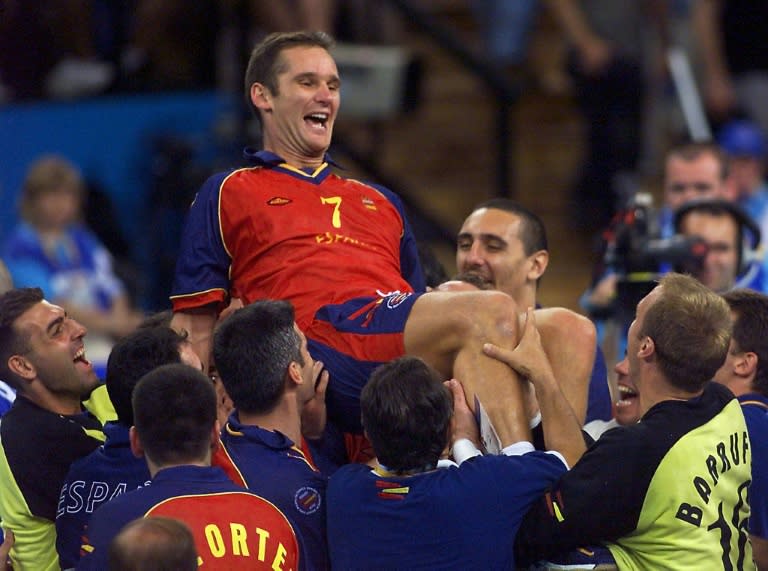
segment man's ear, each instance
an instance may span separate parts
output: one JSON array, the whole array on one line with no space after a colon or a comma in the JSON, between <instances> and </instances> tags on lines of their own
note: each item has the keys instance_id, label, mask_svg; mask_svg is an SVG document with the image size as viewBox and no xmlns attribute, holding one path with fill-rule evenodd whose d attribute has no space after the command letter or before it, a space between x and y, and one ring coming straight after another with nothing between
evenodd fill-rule
<instances>
[{"instance_id":1,"label":"man's ear","mask_svg":"<svg viewBox=\"0 0 768 571\"><path fill-rule=\"evenodd\" d=\"M539 250L531 255L529 258L531 265L528 276L528 279L532 281L538 280L545 272L549 261L549 254L547 250Z\"/></svg>"},{"instance_id":2,"label":"man's ear","mask_svg":"<svg viewBox=\"0 0 768 571\"><path fill-rule=\"evenodd\" d=\"M304 384L304 380L302 374L301 367L298 362L292 361L289 365L287 375L294 385L300 385Z\"/></svg>"},{"instance_id":3,"label":"man's ear","mask_svg":"<svg viewBox=\"0 0 768 571\"><path fill-rule=\"evenodd\" d=\"M144 450L142 445L137 431L135 426L131 426L129 431L129 435L130 447L132 452L135 457L140 458L144 457Z\"/></svg>"},{"instance_id":4,"label":"man's ear","mask_svg":"<svg viewBox=\"0 0 768 571\"><path fill-rule=\"evenodd\" d=\"M655 343L652 338L646 336L640 343L639 349L638 356L642 358L648 358L652 356L655 352Z\"/></svg>"},{"instance_id":5,"label":"man's ear","mask_svg":"<svg viewBox=\"0 0 768 571\"><path fill-rule=\"evenodd\" d=\"M36 377L36 368L26 357L19 355L12 355L8 360L7 364L10 371L14 373L18 376L27 381L30 381Z\"/></svg>"},{"instance_id":6,"label":"man's ear","mask_svg":"<svg viewBox=\"0 0 768 571\"><path fill-rule=\"evenodd\" d=\"M250 92L251 103L258 109L265 112L269 112L272 108L271 103L271 93L267 87L260 83L255 83L251 85Z\"/></svg>"},{"instance_id":7,"label":"man's ear","mask_svg":"<svg viewBox=\"0 0 768 571\"><path fill-rule=\"evenodd\" d=\"M741 377L753 377L756 373L758 362L758 357L756 353L746 351L739 354L738 358L734 361L734 373Z\"/></svg>"}]
</instances>

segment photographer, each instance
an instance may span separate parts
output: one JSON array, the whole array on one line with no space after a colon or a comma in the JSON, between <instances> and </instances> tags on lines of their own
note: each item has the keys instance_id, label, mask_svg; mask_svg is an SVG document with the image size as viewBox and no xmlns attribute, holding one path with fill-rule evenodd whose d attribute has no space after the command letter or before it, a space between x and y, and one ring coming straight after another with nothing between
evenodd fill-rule
<instances>
[{"instance_id":1,"label":"photographer","mask_svg":"<svg viewBox=\"0 0 768 571\"><path fill-rule=\"evenodd\" d=\"M616 357L623 355L627 327L637 301L650 291L658 278L672 269L689 273L716 291L725 291L737 285L762 289L762 273L754 262L753 250L759 245L759 231L749 217L731 203L726 182L728 175L728 158L717 145L710 143L689 143L674 148L667 154L664 177L664 203L660 209L653 209L649 195L637 193L632 202L605 233L606 247L605 257L592 287L582 296L581 305L597 323L602 343L607 321L618 323ZM715 212L703 212L699 209L687 210L686 205L714 199L721 205Z\"/></svg>"}]
</instances>

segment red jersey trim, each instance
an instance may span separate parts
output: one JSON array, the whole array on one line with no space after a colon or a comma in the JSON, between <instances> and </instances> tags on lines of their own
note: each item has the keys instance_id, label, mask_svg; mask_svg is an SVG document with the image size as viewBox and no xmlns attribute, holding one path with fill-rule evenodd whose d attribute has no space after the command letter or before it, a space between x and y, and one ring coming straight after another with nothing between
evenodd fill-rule
<instances>
[{"instance_id":1,"label":"red jersey trim","mask_svg":"<svg viewBox=\"0 0 768 571\"><path fill-rule=\"evenodd\" d=\"M327 322L316 320L311 325L307 333L309 337L326 345L341 353L362 361L385 362L401 356L405 354L403 332L360 334L340 331L331 324Z\"/></svg>"}]
</instances>

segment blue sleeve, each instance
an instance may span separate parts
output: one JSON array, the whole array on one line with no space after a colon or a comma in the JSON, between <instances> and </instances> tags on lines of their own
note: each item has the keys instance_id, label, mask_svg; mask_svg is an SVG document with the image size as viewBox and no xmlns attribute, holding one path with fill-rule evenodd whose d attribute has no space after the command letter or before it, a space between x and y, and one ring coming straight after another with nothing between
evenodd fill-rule
<instances>
[{"instance_id":1,"label":"blue sleeve","mask_svg":"<svg viewBox=\"0 0 768 571\"><path fill-rule=\"evenodd\" d=\"M752 483L749 490L751 511L749 523L749 533L768 540L768 411L752 406L743 406L743 410L752 448Z\"/></svg>"},{"instance_id":2,"label":"blue sleeve","mask_svg":"<svg viewBox=\"0 0 768 571\"><path fill-rule=\"evenodd\" d=\"M596 419L605 420L611 420L612 416L612 406L609 386L607 376L607 369L603 353L599 345L597 345L594 366L591 375L588 391L588 403L585 423Z\"/></svg>"},{"instance_id":3,"label":"blue sleeve","mask_svg":"<svg viewBox=\"0 0 768 571\"><path fill-rule=\"evenodd\" d=\"M418 254L417 243L404 209L401 199L393 192L381 186L373 185L387 197L397 209L403 221L403 233L400 243L400 259L401 275L411 286L415 292L422 292L426 291L426 284Z\"/></svg>"},{"instance_id":4,"label":"blue sleeve","mask_svg":"<svg viewBox=\"0 0 768 571\"><path fill-rule=\"evenodd\" d=\"M85 531L86 519L84 510L73 510L74 513L68 513L66 504L70 486L73 482L71 469L62 488L61 496L59 500L59 506L55 523L56 527L56 547L59 557L59 562L62 569L69 569L75 567L80 558L81 539Z\"/></svg>"},{"instance_id":5,"label":"blue sleeve","mask_svg":"<svg viewBox=\"0 0 768 571\"><path fill-rule=\"evenodd\" d=\"M205 182L192 204L183 230L171 296L180 296L202 292L213 289L223 289L229 292L229 267L231 261L222 241L222 233L219 220L219 197L221 188L228 173L220 173L211 177Z\"/></svg>"}]
</instances>

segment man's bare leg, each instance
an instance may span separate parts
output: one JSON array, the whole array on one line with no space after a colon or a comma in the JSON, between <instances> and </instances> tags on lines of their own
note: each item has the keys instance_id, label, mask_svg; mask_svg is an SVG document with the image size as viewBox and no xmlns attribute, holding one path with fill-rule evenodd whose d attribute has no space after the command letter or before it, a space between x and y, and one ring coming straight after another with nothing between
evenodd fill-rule
<instances>
[{"instance_id":1,"label":"man's bare leg","mask_svg":"<svg viewBox=\"0 0 768 571\"><path fill-rule=\"evenodd\" d=\"M422 358L448 378L452 376L462 381L469 405L474 408L474 396L478 396L494 425L503 445L530 439L529 421L524 404L524 385L509 367L484 355L482 349L483 343L493 343L512 350L516 346L518 335L517 307L512 298L502 292L488 291L471 292L434 292L420 297L413 306L404 333L406 353Z\"/></svg>"}]
</instances>

